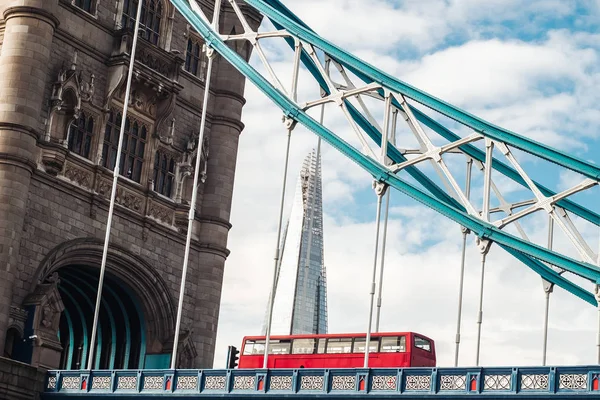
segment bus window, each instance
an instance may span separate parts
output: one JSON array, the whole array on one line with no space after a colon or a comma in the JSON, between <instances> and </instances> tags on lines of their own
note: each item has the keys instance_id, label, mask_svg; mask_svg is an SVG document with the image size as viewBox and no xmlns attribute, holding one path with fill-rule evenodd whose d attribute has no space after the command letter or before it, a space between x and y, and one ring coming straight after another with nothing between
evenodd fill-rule
<instances>
[{"instance_id":1,"label":"bus window","mask_svg":"<svg viewBox=\"0 0 600 400\"><path fill-rule=\"evenodd\" d=\"M292 346L292 354L313 354L315 349L315 339L294 339Z\"/></svg>"},{"instance_id":2,"label":"bus window","mask_svg":"<svg viewBox=\"0 0 600 400\"><path fill-rule=\"evenodd\" d=\"M351 353L352 343L352 338L329 338L327 342L327 346L326 353L330 354Z\"/></svg>"},{"instance_id":3,"label":"bus window","mask_svg":"<svg viewBox=\"0 0 600 400\"><path fill-rule=\"evenodd\" d=\"M354 345L353 352L356 353L364 353L365 351L365 346L366 338L355 338L354 341ZM377 338L372 338L369 345L369 352L378 352L379 344L379 339Z\"/></svg>"},{"instance_id":4,"label":"bus window","mask_svg":"<svg viewBox=\"0 0 600 400\"><path fill-rule=\"evenodd\" d=\"M323 354L325 353L326 343L326 339L324 338L320 338L322 339L316 339L318 340L317 351L318 354Z\"/></svg>"},{"instance_id":5,"label":"bus window","mask_svg":"<svg viewBox=\"0 0 600 400\"><path fill-rule=\"evenodd\" d=\"M269 349L269 354L290 354L291 347L291 343L290 340L273 340L270 342Z\"/></svg>"},{"instance_id":6,"label":"bus window","mask_svg":"<svg viewBox=\"0 0 600 400\"><path fill-rule=\"evenodd\" d=\"M243 355L260 355L264 354L265 340L248 340L245 342Z\"/></svg>"},{"instance_id":7,"label":"bus window","mask_svg":"<svg viewBox=\"0 0 600 400\"><path fill-rule=\"evenodd\" d=\"M429 340L416 336L414 337L415 341L415 347L427 351L431 352L431 344Z\"/></svg>"},{"instance_id":8,"label":"bus window","mask_svg":"<svg viewBox=\"0 0 600 400\"><path fill-rule=\"evenodd\" d=\"M406 352L406 336L401 336L399 337L381 337L381 348L380 352Z\"/></svg>"}]
</instances>

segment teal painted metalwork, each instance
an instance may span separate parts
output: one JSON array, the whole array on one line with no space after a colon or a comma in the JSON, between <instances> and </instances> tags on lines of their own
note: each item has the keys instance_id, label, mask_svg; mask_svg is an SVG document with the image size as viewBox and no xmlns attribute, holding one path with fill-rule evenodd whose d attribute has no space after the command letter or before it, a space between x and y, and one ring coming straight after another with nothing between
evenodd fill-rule
<instances>
[{"instance_id":1,"label":"teal painted metalwork","mask_svg":"<svg viewBox=\"0 0 600 400\"><path fill-rule=\"evenodd\" d=\"M576 261L570 258L517 238L498 229L491 224L483 222L432 197L400 179L374 161L363 155L313 119L275 88L271 84L224 43L210 28L204 21L195 14L184 0L170 0L176 7L205 39L207 44L211 46L233 65L274 102L277 106L281 108L285 116L302 124L371 174L377 180L385 183L406 194L414 199L444 215L477 234L482 239L488 239L518 252L522 252L540 260L570 271L593 282L600 282L600 269L592 264ZM573 294L589 302L589 296L582 294L581 288L574 285L566 288ZM561 280L561 286L566 286L565 282ZM592 304L596 304L595 298Z\"/></svg>"},{"instance_id":2,"label":"teal painted metalwork","mask_svg":"<svg viewBox=\"0 0 600 400\"><path fill-rule=\"evenodd\" d=\"M94 306L90 299L81 288L76 285L67 278L61 275L61 283L65 283L73 289L83 297L85 301L90 307L93 312ZM97 369L99 368L100 358L103 343L102 338L102 325L100 321L98 324L98 343L96 347L95 362L95 368ZM83 325L84 320L82 320ZM69 292L65 290L65 292ZM86 335L87 337L87 330Z\"/></svg>"},{"instance_id":3,"label":"teal painted metalwork","mask_svg":"<svg viewBox=\"0 0 600 400\"><path fill-rule=\"evenodd\" d=\"M69 292L68 290L62 289L59 285L59 290L70 299L73 303L76 309L79 314L82 324L82 332L83 344L81 365L83 366L86 365L88 350L89 340L87 326L85 319L85 315L82 310L79 304Z\"/></svg>"},{"instance_id":4,"label":"teal painted metalwork","mask_svg":"<svg viewBox=\"0 0 600 400\"><path fill-rule=\"evenodd\" d=\"M67 322L69 333L69 349L67 355L67 359L66 363L67 369L70 369L71 367L73 356L73 352L75 344L74 341L74 333L73 326L69 311L65 308L64 310L65 318Z\"/></svg>"},{"instance_id":5,"label":"teal painted metalwork","mask_svg":"<svg viewBox=\"0 0 600 400\"><path fill-rule=\"evenodd\" d=\"M471 128L485 136L495 140L501 141L514 147L580 173L595 180L600 181L600 168L591 163L514 133L492 124L403 82L367 63L326 40L285 15L282 11L290 12L287 8L283 9L278 1L270 1L268 5L264 0L244 0L250 5L297 37L308 42L324 51L354 73L360 72L356 75L366 76L370 81L375 82L393 91L398 92L446 116ZM276 3L280 6L271 6Z\"/></svg>"},{"instance_id":6,"label":"teal painted metalwork","mask_svg":"<svg viewBox=\"0 0 600 400\"><path fill-rule=\"evenodd\" d=\"M115 360L116 356L117 342L116 325L112 310L110 306L103 296L101 301L107 312L109 318L111 333L111 343L109 364L108 369L115 369ZM94 292L98 289L82 279L73 274L67 273L70 278L64 278L64 274L62 279L73 279L77 281L82 285L85 286L93 292ZM100 358L100 353L96 356L98 357L96 361L99 366Z\"/></svg>"}]
</instances>

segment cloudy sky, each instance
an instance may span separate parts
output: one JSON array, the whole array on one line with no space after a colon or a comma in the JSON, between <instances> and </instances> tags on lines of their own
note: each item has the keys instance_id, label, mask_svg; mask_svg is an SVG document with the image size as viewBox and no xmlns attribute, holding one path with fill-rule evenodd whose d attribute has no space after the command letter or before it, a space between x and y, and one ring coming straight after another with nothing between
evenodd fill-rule
<instances>
[{"instance_id":1,"label":"cloudy sky","mask_svg":"<svg viewBox=\"0 0 600 400\"><path fill-rule=\"evenodd\" d=\"M321 35L398 78L496 124L600 164L600 59L600 1L540 0L306 0L300 1L284 0L285 4ZM286 133L281 122L281 112L251 84L247 84L243 120L246 125L240 141L229 245L231 253L226 265L215 365L223 368L228 344L240 347L242 336L260 334L272 277ZM418 331L436 340L439 366L453 365L461 244L461 227L399 193L392 193L381 326L382 331ZM323 149L325 263L327 268L329 332L364 332L367 324L375 225L375 199L370 176L326 144ZM544 298L541 279L501 249L492 247L486 267L481 365L541 365ZM548 364L590 364L596 361L597 310L588 304L557 287L551 298ZM474 365L480 257L471 234L468 240L460 365ZM565 172L542 161L516 153L530 174L557 191L584 180L575 173ZM316 136L299 127L293 132L286 215L303 158L316 144ZM294 54L281 42L264 42L265 53L288 88ZM536 214L523 221L523 228L534 242L546 244L546 216ZM351 142L352 133L338 109L327 109L325 118L327 126ZM497 185L509 200L528 199L531 194L494 175ZM594 251L598 251L598 230L575 220ZM598 187L572 198L597 210ZM464 159L456 156L448 161L460 185L464 185ZM318 92L304 72L299 91L305 101ZM399 126L398 147L414 148L407 126ZM481 173L474 170L473 199L481 206ZM555 247L576 257L566 237L557 233ZM265 71L255 52L251 62L261 71ZM432 174L432 169L424 164L424 171Z\"/></svg>"}]
</instances>

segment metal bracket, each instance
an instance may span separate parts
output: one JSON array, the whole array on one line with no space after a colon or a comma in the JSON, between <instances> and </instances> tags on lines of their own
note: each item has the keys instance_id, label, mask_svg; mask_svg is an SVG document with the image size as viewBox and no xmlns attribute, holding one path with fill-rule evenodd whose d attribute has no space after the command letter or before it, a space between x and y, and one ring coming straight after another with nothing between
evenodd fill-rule
<instances>
[{"instance_id":1,"label":"metal bracket","mask_svg":"<svg viewBox=\"0 0 600 400\"><path fill-rule=\"evenodd\" d=\"M486 255L489 252L492 242L491 240L485 239L477 236L476 240L476 244L479 250L482 255Z\"/></svg>"},{"instance_id":2,"label":"metal bracket","mask_svg":"<svg viewBox=\"0 0 600 400\"><path fill-rule=\"evenodd\" d=\"M389 186L385 183L380 181L374 180L372 186L372 187L375 191L375 193L379 196L384 196Z\"/></svg>"},{"instance_id":3,"label":"metal bracket","mask_svg":"<svg viewBox=\"0 0 600 400\"><path fill-rule=\"evenodd\" d=\"M290 116L289 115L286 115L282 116L282 121L288 131L292 131L295 127L297 123L297 121Z\"/></svg>"}]
</instances>

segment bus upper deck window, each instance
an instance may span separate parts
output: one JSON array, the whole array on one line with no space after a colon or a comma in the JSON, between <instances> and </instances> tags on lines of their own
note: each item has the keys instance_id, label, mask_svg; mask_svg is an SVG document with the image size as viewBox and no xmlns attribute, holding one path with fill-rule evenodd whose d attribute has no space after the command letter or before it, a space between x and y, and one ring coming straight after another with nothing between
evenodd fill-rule
<instances>
[{"instance_id":1,"label":"bus upper deck window","mask_svg":"<svg viewBox=\"0 0 600 400\"><path fill-rule=\"evenodd\" d=\"M381 352L406 352L406 336L401 336L399 337L381 337Z\"/></svg>"},{"instance_id":2,"label":"bus upper deck window","mask_svg":"<svg viewBox=\"0 0 600 400\"><path fill-rule=\"evenodd\" d=\"M324 354L325 352L326 344L326 340L328 339L322 338L318 339L316 340L318 340L317 351L318 354Z\"/></svg>"},{"instance_id":3,"label":"bus upper deck window","mask_svg":"<svg viewBox=\"0 0 600 400\"><path fill-rule=\"evenodd\" d=\"M247 340L245 343L243 355L260 355L264 354L265 341L263 340Z\"/></svg>"},{"instance_id":4,"label":"bus upper deck window","mask_svg":"<svg viewBox=\"0 0 600 400\"><path fill-rule=\"evenodd\" d=\"M365 346L366 338L355 338L354 341L354 345L353 352L356 353L364 353L365 351ZM377 338L372 338L369 345L369 352L378 352L379 346L379 339Z\"/></svg>"},{"instance_id":5,"label":"bus upper deck window","mask_svg":"<svg viewBox=\"0 0 600 400\"><path fill-rule=\"evenodd\" d=\"M352 338L330 338L327 342L327 348L326 353L330 354L351 353L352 345Z\"/></svg>"},{"instance_id":6,"label":"bus upper deck window","mask_svg":"<svg viewBox=\"0 0 600 400\"><path fill-rule=\"evenodd\" d=\"M416 336L414 337L415 343L415 347L426 351L431 351L431 344L429 340Z\"/></svg>"},{"instance_id":7,"label":"bus upper deck window","mask_svg":"<svg viewBox=\"0 0 600 400\"><path fill-rule=\"evenodd\" d=\"M315 349L315 339L309 339L294 339L292 345L292 354L313 354Z\"/></svg>"},{"instance_id":8,"label":"bus upper deck window","mask_svg":"<svg viewBox=\"0 0 600 400\"><path fill-rule=\"evenodd\" d=\"M290 354L291 348L291 341L289 340L272 340L271 342L270 340L269 350L269 354Z\"/></svg>"}]
</instances>

